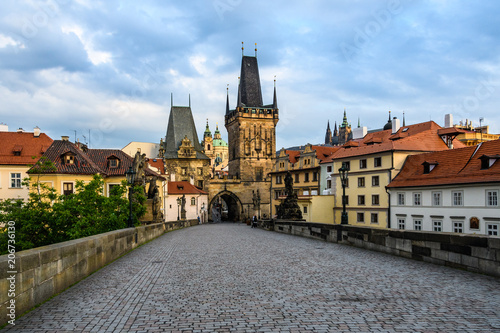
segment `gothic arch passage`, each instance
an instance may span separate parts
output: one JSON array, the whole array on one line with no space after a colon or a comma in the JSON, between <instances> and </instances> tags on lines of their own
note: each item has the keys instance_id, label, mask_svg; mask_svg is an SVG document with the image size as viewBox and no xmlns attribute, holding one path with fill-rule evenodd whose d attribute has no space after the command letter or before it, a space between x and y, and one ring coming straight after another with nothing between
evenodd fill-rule
<instances>
[{"instance_id":1,"label":"gothic arch passage","mask_svg":"<svg viewBox=\"0 0 500 333\"><path fill-rule=\"evenodd\" d=\"M227 221L234 222L241 221L242 204L239 198L233 193L225 190L220 192L210 201L209 208L209 219L213 220L212 213L211 213L213 209L217 210L220 214L222 221Z\"/></svg>"}]
</instances>

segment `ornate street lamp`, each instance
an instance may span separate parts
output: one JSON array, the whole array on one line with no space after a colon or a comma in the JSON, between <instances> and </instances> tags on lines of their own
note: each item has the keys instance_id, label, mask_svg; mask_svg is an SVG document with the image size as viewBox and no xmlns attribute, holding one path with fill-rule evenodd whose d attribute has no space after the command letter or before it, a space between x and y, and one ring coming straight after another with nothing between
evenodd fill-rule
<instances>
[{"instance_id":1,"label":"ornate street lamp","mask_svg":"<svg viewBox=\"0 0 500 333\"><path fill-rule=\"evenodd\" d=\"M181 198L179 197L175 200L177 201L178 211L178 215L177 220L179 221L180 219L179 214L179 210L181 203Z\"/></svg>"},{"instance_id":2,"label":"ornate street lamp","mask_svg":"<svg viewBox=\"0 0 500 333\"><path fill-rule=\"evenodd\" d=\"M132 167L129 167L128 171L125 172L126 177L128 185L129 185L129 211L128 226L130 229L134 225L132 213L133 190L133 186L135 182L136 173L133 169Z\"/></svg>"},{"instance_id":3,"label":"ornate street lamp","mask_svg":"<svg viewBox=\"0 0 500 333\"><path fill-rule=\"evenodd\" d=\"M341 217L341 224L348 224L348 216L346 210L346 200L345 189L347 185L348 177L348 173L349 169L344 161L341 168L339 168L339 172L340 176L341 184L343 191L342 199L343 209Z\"/></svg>"}]
</instances>

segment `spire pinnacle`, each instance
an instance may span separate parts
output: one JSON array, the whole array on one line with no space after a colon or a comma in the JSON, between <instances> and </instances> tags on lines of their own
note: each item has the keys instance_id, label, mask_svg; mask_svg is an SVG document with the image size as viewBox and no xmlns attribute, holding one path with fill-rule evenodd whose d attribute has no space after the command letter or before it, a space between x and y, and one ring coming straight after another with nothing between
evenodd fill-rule
<instances>
[{"instance_id":1,"label":"spire pinnacle","mask_svg":"<svg viewBox=\"0 0 500 333\"><path fill-rule=\"evenodd\" d=\"M229 84L227 84L227 94L226 109L226 114L229 114L229 93L228 95Z\"/></svg>"},{"instance_id":2,"label":"spire pinnacle","mask_svg":"<svg viewBox=\"0 0 500 333\"><path fill-rule=\"evenodd\" d=\"M189 107L191 107L191 102L190 93L188 97L189 99Z\"/></svg>"},{"instance_id":3,"label":"spire pinnacle","mask_svg":"<svg viewBox=\"0 0 500 333\"><path fill-rule=\"evenodd\" d=\"M358 123L357 127L360 128L361 127L360 124L360 119L358 115Z\"/></svg>"},{"instance_id":4,"label":"spire pinnacle","mask_svg":"<svg viewBox=\"0 0 500 333\"><path fill-rule=\"evenodd\" d=\"M255 57L257 57L257 43L255 43Z\"/></svg>"},{"instance_id":5,"label":"spire pinnacle","mask_svg":"<svg viewBox=\"0 0 500 333\"><path fill-rule=\"evenodd\" d=\"M277 109L277 102L276 85L276 75L274 75L274 87L273 104L273 109Z\"/></svg>"},{"instance_id":6,"label":"spire pinnacle","mask_svg":"<svg viewBox=\"0 0 500 333\"><path fill-rule=\"evenodd\" d=\"M242 46L241 48L242 52L242 58L244 55L244 42L241 42Z\"/></svg>"},{"instance_id":7,"label":"spire pinnacle","mask_svg":"<svg viewBox=\"0 0 500 333\"><path fill-rule=\"evenodd\" d=\"M401 126L406 126L405 123L405 113L403 110L403 125Z\"/></svg>"},{"instance_id":8,"label":"spire pinnacle","mask_svg":"<svg viewBox=\"0 0 500 333\"><path fill-rule=\"evenodd\" d=\"M173 94L171 91L171 107L173 107Z\"/></svg>"}]
</instances>

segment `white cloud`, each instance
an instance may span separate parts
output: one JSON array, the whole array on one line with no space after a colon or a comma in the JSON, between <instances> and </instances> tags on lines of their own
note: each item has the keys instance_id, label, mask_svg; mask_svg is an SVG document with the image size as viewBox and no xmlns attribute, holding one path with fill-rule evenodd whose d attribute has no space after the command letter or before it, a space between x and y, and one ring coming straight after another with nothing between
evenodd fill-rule
<instances>
[{"instance_id":1,"label":"white cloud","mask_svg":"<svg viewBox=\"0 0 500 333\"><path fill-rule=\"evenodd\" d=\"M110 63L112 58L112 54L108 52L100 51L95 49L94 44L91 36L89 37L87 33L79 26L74 25L72 26L65 26L61 27L61 31L66 34L74 33L79 39L83 45L85 50L87 53L89 59L94 65L98 65L104 63Z\"/></svg>"}]
</instances>

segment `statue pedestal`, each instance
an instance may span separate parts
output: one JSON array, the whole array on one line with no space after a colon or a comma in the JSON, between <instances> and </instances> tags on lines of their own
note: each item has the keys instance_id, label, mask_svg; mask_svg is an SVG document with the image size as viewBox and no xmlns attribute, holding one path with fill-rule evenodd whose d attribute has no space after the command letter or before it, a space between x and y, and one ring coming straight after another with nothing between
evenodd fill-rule
<instances>
[{"instance_id":1,"label":"statue pedestal","mask_svg":"<svg viewBox=\"0 0 500 333\"><path fill-rule=\"evenodd\" d=\"M153 211L153 199L146 199L145 205L146 207L146 211L145 215L141 218L141 222L144 223L150 223L154 222Z\"/></svg>"}]
</instances>

